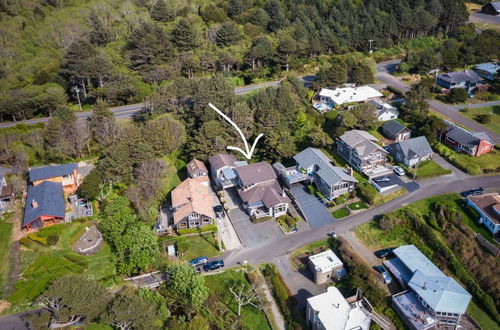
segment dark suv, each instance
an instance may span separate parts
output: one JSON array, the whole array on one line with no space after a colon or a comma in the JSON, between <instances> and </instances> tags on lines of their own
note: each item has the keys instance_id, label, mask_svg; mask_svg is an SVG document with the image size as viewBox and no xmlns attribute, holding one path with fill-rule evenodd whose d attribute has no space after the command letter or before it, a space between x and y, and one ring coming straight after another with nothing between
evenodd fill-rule
<instances>
[{"instance_id":1,"label":"dark suv","mask_svg":"<svg viewBox=\"0 0 500 330\"><path fill-rule=\"evenodd\" d=\"M203 265L204 272L205 271L210 271L218 269L224 267L224 261L222 260L214 260L216 261L209 262Z\"/></svg>"},{"instance_id":2,"label":"dark suv","mask_svg":"<svg viewBox=\"0 0 500 330\"><path fill-rule=\"evenodd\" d=\"M374 255L379 258L384 258L393 257L394 255L393 250L395 249L393 248L385 248L387 249L382 249L374 252Z\"/></svg>"},{"instance_id":3,"label":"dark suv","mask_svg":"<svg viewBox=\"0 0 500 330\"><path fill-rule=\"evenodd\" d=\"M484 188L482 187L479 188L470 190L461 192L460 194L464 197L480 195L483 194L484 190Z\"/></svg>"}]
</instances>

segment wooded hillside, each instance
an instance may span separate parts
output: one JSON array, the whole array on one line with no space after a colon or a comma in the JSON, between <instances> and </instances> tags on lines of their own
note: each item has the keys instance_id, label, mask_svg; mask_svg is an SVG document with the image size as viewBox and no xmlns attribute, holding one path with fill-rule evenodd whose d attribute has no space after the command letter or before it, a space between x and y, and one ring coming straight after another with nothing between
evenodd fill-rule
<instances>
[{"instance_id":1,"label":"wooded hillside","mask_svg":"<svg viewBox=\"0 0 500 330\"><path fill-rule=\"evenodd\" d=\"M69 102L76 103L77 91L84 106L102 98L115 105L139 101L157 89L158 85L167 84L180 75L189 78L211 75L215 72L221 72L230 77L235 85L273 78L290 69L302 69L306 63L316 64L318 56L326 54L341 54L355 50L367 51L371 39L375 48L389 47L415 37L433 35L445 35L452 32L467 20L467 13L462 0L232 0L228 1L174 0L105 0L101 1L59 0L1 0L0 5L0 120L17 120L47 115L58 106Z\"/></svg>"}]
</instances>

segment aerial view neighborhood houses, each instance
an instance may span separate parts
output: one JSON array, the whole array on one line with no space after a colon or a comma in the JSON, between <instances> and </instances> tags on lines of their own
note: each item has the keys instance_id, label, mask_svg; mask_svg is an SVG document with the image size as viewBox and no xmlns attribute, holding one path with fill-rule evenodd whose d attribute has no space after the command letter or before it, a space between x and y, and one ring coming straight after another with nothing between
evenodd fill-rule
<instances>
[{"instance_id":1,"label":"aerial view neighborhood houses","mask_svg":"<svg viewBox=\"0 0 500 330\"><path fill-rule=\"evenodd\" d=\"M500 2L452 0L137 0L5 1L0 6L0 329L271 329L356 330L500 329Z\"/></svg>"}]
</instances>

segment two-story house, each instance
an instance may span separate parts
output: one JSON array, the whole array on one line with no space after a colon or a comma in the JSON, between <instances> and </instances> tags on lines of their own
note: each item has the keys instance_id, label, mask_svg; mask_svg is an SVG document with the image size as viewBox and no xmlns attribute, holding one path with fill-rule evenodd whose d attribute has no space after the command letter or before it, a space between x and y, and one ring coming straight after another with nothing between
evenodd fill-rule
<instances>
[{"instance_id":1,"label":"two-story house","mask_svg":"<svg viewBox=\"0 0 500 330\"><path fill-rule=\"evenodd\" d=\"M210 169L213 182L218 189L225 189L237 186L237 174L235 170L236 167L241 166L247 165L247 161L237 161L236 157L232 155L228 154L218 154L213 156L208 159L210 165Z\"/></svg>"},{"instance_id":2,"label":"two-story house","mask_svg":"<svg viewBox=\"0 0 500 330\"><path fill-rule=\"evenodd\" d=\"M32 185L36 186L46 181L57 182L61 183L63 189L66 194L70 194L75 192L79 185L78 165L74 163L68 163L70 164L65 164L32 168L29 172L29 180Z\"/></svg>"},{"instance_id":3,"label":"two-story house","mask_svg":"<svg viewBox=\"0 0 500 330\"><path fill-rule=\"evenodd\" d=\"M271 165L265 162L261 162L234 168L237 173L238 193L243 203L243 207L251 217L259 218L268 216L271 217L277 217L286 214L290 200L279 184L275 173Z\"/></svg>"},{"instance_id":4,"label":"two-story house","mask_svg":"<svg viewBox=\"0 0 500 330\"><path fill-rule=\"evenodd\" d=\"M385 175L392 173L392 171L386 167L387 161L387 156L388 152L374 142L378 140L366 131L356 130L351 130L344 133L337 142L337 153L343 157L352 167L371 178L373 177Z\"/></svg>"},{"instance_id":5,"label":"two-story house","mask_svg":"<svg viewBox=\"0 0 500 330\"><path fill-rule=\"evenodd\" d=\"M385 122L382 126L382 131L384 135L385 136L389 139L393 140L396 142L409 139L411 135L411 130L397 121L395 120Z\"/></svg>"},{"instance_id":6,"label":"two-story house","mask_svg":"<svg viewBox=\"0 0 500 330\"><path fill-rule=\"evenodd\" d=\"M65 216L66 204L64 198L63 188L60 182L44 181L36 185L28 185L27 196L25 204L24 216L22 224L22 227L30 231L43 227L59 223L63 220Z\"/></svg>"},{"instance_id":7,"label":"two-story house","mask_svg":"<svg viewBox=\"0 0 500 330\"><path fill-rule=\"evenodd\" d=\"M376 98L378 99L373 99L368 102L368 103L376 107L375 114L376 116L379 121L386 121L398 118L400 113L399 112L397 108L380 99Z\"/></svg>"},{"instance_id":8,"label":"two-story house","mask_svg":"<svg viewBox=\"0 0 500 330\"><path fill-rule=\"evenodd\" d=\"M386 147L390 154L399 162L403 164L408 167L414 167L418 163L432 158L433 151L427 140L424 135L419 137L413 138L407 140L403 140L392 144Z\"/></svg>"},{"instance_id":9,"label":"two-story house","mask_svg":"<svg viewBox=\"0 0 500 330\"><path fill-rule=\"evenodd\" d=\"M208 171L204 163L196 159L192 159L186 166L187 173L188 177L194 179L203 184L207 186L210 184L208 173Z\"/></svg>"},{"instance_id":10,"label":"two-story house","mask_svg":"<svg viewBox=\"0 0 500 330\"><path fill-rule=\"evenodd\" d=\"M326 88L321 89L319 96L319 102L325 105L330 108L343 105L349 103L360 103L379 98L384 96L380 92L373 88L369 86L361 86L357 87L351 87L337 88L334 90Z\"/></svg>"},{"instance_id":11,"label":"two-story house","mask_svg":"<svg viewBox=\"0 0 500 330\"><path fill-rule=\"evenodd\" d=\"M214 218L213 203L214 199L209 190L210 188L192 177L185 180L174 189L171 194L173 218L173 225L176 229L191 228L195 228L207 225L212 224Z\"/></svg>"},{"instance_id":12,"label":"two-story house","mask_svg":"<svg viewBox=\"0 0 500 330\"><path fill-rule=\"evenodd\" d=\"M303 181L314 183L319 190L328 200L332 200L346 193L353 191L358 181L345 169L332 165L330 159L319 149L308 147L293 157L296 162L295 175L287 175L291 171L284 171L280 172L285 183L289 186L294 183L294 178L301 174L303 175Z\"/></svg>"},{"instance_id":13,"label":"two-story house","mask_svg":"<svg viewBox=\"0 0 500 330\"><path fill-rule=\"evenodd\" d=\"M470 156L478 156L492 151L494 147L494 142L486 133L482 132L470 132L450 122L447 122L448 126L444 134L444 142L455 150L460 152L464 152Z\"/></svg>"},{"instance_id":14,"label":"two-story house","mask_svg":"<svg viewBox=\"0 0 500 330\"><path fill-rule=\"evenodd\" d=\"M467 93L472 93L482 83L482 79L475 71L470 70L463 71L451 72L437 75L436 83L441 87L449 90L455 88L461 88L466 89Z\"/></svg>"}]
</instances>

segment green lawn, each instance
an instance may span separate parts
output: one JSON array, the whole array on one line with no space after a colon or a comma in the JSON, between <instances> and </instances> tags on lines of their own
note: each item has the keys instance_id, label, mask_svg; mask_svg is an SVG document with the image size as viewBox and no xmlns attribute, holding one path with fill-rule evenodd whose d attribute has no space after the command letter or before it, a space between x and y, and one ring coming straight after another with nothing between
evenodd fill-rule
<instances>
[{"instance_id":1,"label":"green lawn","mask_svg":"<svg viewBox=\"0 0 500 330\"><path fill-rule=\"evenodd\" d=\"M453 173L450 169L445 169L435 162L436 161L431 160L427 160L420 163L417 170L417 179L422 179L435 177ZM413 169L408 169L408 173L412 178L414 173L415 169L411 168Z\"/></svg>"},{"instance_id":2,"label":"green lawn","mask_svg":"<svg viewBox=\"0 0 500 330\"><path fill-rule=\"evenodd\" d=\"M349 216L349 212L345 207L341 207L333 212L332 214L335 219L340 219Z\"/></svg>"},{"instance_id":3,"label":"green lawn","mask_svg":"<svg viewBox=\"0 0 500 330\"><path fill-rule=\"evenodd\" d=\"M477 157L472 157L464 153L460 153L456 152L447 146L439 143L434 146L435 151L445 158L458 168L472 175L477 175L500 172L500 150L495 148L490 152Z\"/></svg>"},{"instance_id":4,"label":"green lawn","mask_svg":"<svg viewBox=\"0 0 500 330\"><path fill-rule=\"evenodd\" d=\"M8 275L9 267L9 256L11 239L12 229L13 224L6 221L2 219L0 221L0 297L3 297L5 293L4 291L7 283L6 279Z\"/></svg>"},{"instance_id":5,"label":"green lawn","mask_svg":"<svg viewBox=\"0 0 500 330\"><path fill-rule=\"evenodd\" d=\"M352 210L357 210L366 209L369 207L363 202L353 202L355 203L348 204L348 208Z\"/></svg>"},{"instance_id":6,"label":"green lawn","mask_svg":"<svg viewBox=\"0 0 500 330\"><path fill-rule=\"evenodd\" d=\"M250 288L250 284L243 270L231 270L215 275L205 276L205 281L210 293L216 295L223 304L227 307L229 312L236 316L238 307L235 298L229 290L231 286L237 283L244 283ZM264 312L250 305L242 306L241 318L242 320L242 329L271 329Z\"/></svg>"},{"instance_id":7,"label":"green lawn","mask_svg":"<svg viewBox=\"0 0 500 330\"><path fill-rule=\"evenodd\" d=\"M500 329L499 325L486 313L478 306L475 300L476 299L472 299L467 309L467 313L480 325L482 329L492 329L490 330L496 329Z\"/></svg>"},{"instance_id":8,"label":"green lawn","mask_svg":"<svg viewBox=\"0 0 500 330\"><path fill-rule=\"evenodd\" d=\"M188 261L201 256L205 256L209 258L220 254L221 253L218 249L218 245L212 233L207 233L203 234L189 236L182 236L167 240L164 245L165 249L169 244L175 244L179 254L180 259Z\"/></svg>"},{"instance_id":9,"label":"green lawn","mask_svg":"<svg viewBox=\"0 0 500 330\"><path fill-rule=\"evenodd\" d=\"M478 122L485 127L489 129L498 134L500 134L500 106L496 105L488 107L480 108L468 108L466 112L461 111L460 114ZM482 123L478 121L477 116L481 114L491 114L492 116L490 123Z\"/></svg>"},{"instance_id":10,"label":"green lawn","mask_svg":"<svg viewBox=\"0 0 500 330\"><path fill-rule=\"evenodd\" d=\"M50 282L57 278L69 273L85 274L98 280L105 285L113 285L120 281L115 272L114 261L109 246L104 243L102 248L97 254L90 256L83 256L76 253L72 250L72 245L81 235L85 231L85 227L91 225L91 223L85 223L76 222L72 223L65 223L43 228L37 233L37 237L46 237L50 235L57 235L61 238L55 246L48 246L33 242L23 248L21 256L21 263L22 279L15 283L15 292L8 297L8 301L13 305L11 309L15 310L20 307L29 303L35 299L46 289Z\"/></svg>"}]
</instances>

